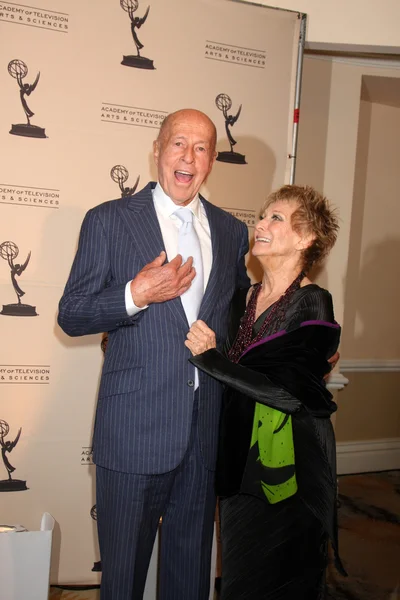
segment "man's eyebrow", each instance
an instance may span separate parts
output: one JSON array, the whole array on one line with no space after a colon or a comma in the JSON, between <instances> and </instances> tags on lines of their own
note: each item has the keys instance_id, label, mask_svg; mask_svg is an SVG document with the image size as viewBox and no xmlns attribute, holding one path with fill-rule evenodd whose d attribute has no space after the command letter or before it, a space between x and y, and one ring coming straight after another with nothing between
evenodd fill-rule
<instances>
[{"instance_id":1,"label":"man's eyebrow","mask_svg":"<svg viewBox=\"0 0 400 600\"><path fill-rule=\"evenodd\" d=\"M180 139L186 140L188 139L187 136L178 134L176 135L171 136L171 139L175 140ZM194 144L199 144L210 145L211 142L206 140L198 140L194 142L196 143Z\"/></svg>"},{"instance_id":2,"label":"man's eyebrow","mask_svg":"<svg viewBox=\"0 0 400 600\"><path fill-rule=\"evenodd\" d=\"M206 140L199 140L194 143L197 144L210 145L211 142Z\"/></svg>"}]
</instances>

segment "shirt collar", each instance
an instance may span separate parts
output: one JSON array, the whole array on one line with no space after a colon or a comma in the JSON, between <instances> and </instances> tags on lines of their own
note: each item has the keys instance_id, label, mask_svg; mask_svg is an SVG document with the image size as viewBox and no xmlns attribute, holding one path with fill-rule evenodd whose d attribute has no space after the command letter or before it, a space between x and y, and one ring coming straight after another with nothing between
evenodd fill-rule
<instances>
[{"instance_id":1,"label":"shirt collar","mask_svg":"<svg viewBox=\"0 0 400 600\"><path fill-rule=\"evenodd\" d=\"M169 217L179 208L179 205L175 204L171 199L164 191L158 182L156 186L152 191L153 195L153 199L154 203L157 208L164 216ZM197 219L201 220L201 211L202 207L199 195L198 193L190 203L186 205L186 208L189 208Z\"/></svg>"}]
</instances>

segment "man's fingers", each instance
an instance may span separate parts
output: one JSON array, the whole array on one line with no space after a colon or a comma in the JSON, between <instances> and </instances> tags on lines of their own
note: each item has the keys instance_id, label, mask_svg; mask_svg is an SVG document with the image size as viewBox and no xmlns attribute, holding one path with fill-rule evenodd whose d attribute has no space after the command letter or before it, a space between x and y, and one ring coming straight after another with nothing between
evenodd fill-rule
<instances>
[{"instance_id":1,"label":"man's fingers","mask_svg":"<svg viewBox=\"0 0 400 600\"><path fill-rule=\"evenodd\" d=\"M169 265L177 269L182 265L183 260L181 255L179 254L177 254L169 263Z\"/></svg>"},{"instance_id":2,"label":"man's fingers","mask_svg":"<svg viewBox=\"0 0 400 600\"><path fill-rule=\"evenodd\" d=\"M184 293L190 288L191 284L191 282L190 282L183 286L182 286L179 288L173 298L181 296Z\"/></svg>"},{"instance_id":3,"label":"man's fingers","mask_svg":"<svg viewBox=\"0 0 400 600\"><path fill-rule=\"evenodd\" d=\"M136 305L140 307L150 303L168 301L181 295L188 290L196 274L193 264L193 258L191 257L184 263L182 263L182 256L178 254L173 260L165 264L166 254L163 250L153 261L145 266L131 283L131 289L132 297Z\"/></svg>"},{"instance_id":4,"label":"man's fingers","mask_svg":"<svg viewBox=\"0 0 400 600\"><path fill-rule=\"evenodd\" d=\"M161 251L161 253L154 260L143 267L142 271L146 271L152 268L159 267L161 267L164 263L166 259L166 255L165 251Z\"/></svg>"},{"instance_id":5,"label":"man's fingers","mask_svg":"<svg viewBox=\"0 0 400 600\"><path fill-rule=\"evenodd\" d=\"M161 251L159 255L150 263L146 266L156 267L154 266L160 266L164 263L166 259L166 255L165 251Z\"/></svg>"},{"instance_id":6,"label":"man's fingers","mask_svg":"<svg viewBox=\"0 0 400 600\"><path fill-rule=\"evenodd\" d=\"M193 267L193 257L189 257L186 262L182 262L178 269L178 273L184 276L188 273L190 272Z\"/></svg>"},{"instance_id":7,"label":"man's fingers","mask_svg":"<svg viewBox=\"0 0 400 600\"><path fill-rule=\"evenodd\" d=\"M192 268L189 273L181 278L180 277L179 285L179 289L185 288L189 289L194 278L196 274L195 270L196 269Z\"/></svg>"}]
</instances>

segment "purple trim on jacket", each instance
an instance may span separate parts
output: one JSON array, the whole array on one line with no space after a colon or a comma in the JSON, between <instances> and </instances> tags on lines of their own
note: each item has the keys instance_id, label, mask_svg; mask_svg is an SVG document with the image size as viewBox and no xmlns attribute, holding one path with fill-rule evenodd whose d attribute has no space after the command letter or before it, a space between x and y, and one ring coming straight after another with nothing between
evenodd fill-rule
<instances>
[{"instance_id":1,"label":"purple trim on jacket","mask_svg":"<svg viewBox=\"0 0 400 600\"><path fill-rule=\"evenodd\" d=\"M240 358L243 356L252 349L266 342L281 336L285 335L287 332L286 330L281 330L273 334L254 343L248 346L242 354Z\"/></svg>"},{"instance_id":2,"label":"purple trim on jacket","mask_svg":"<svg viewBox=\"0 0 400 600\"><path fill-rule=\"evenodd\" d=\"M245 350L240 357L241 358L251 350L256 347L271 340L284 335L288 333L287 330L281 330L279 331L248 346ZM337 329L341 327L336 321L333 323L325 321L319 320L308 320L310 321L305 321L300 324L300 327L314 325L325 326Z\"/></svg>"}]
</instances>

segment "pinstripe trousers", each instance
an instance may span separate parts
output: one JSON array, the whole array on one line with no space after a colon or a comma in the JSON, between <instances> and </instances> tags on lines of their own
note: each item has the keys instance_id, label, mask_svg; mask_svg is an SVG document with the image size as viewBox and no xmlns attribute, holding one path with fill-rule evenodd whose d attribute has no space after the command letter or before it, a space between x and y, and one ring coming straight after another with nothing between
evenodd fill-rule
<instances>
[{"instance_id":1,"label":"pinstripe trousers","mask_svg":"<svg viewBox=\"0 0 400 600\"><path fill-rule=\"evenodd\" d=\"M162 517L160 540L158 600L207 600L209 596L211 554L215 508L214 473L206 469L201 458L197 430L198 396L196 391L190 439L184 458L178 467L168 473L153 475L144 475L118 472L96 466L96 494L98 534L102 566L101 600L140 600L143 596L147 572L160 518Z\"/></svg>"}]
</instances>

